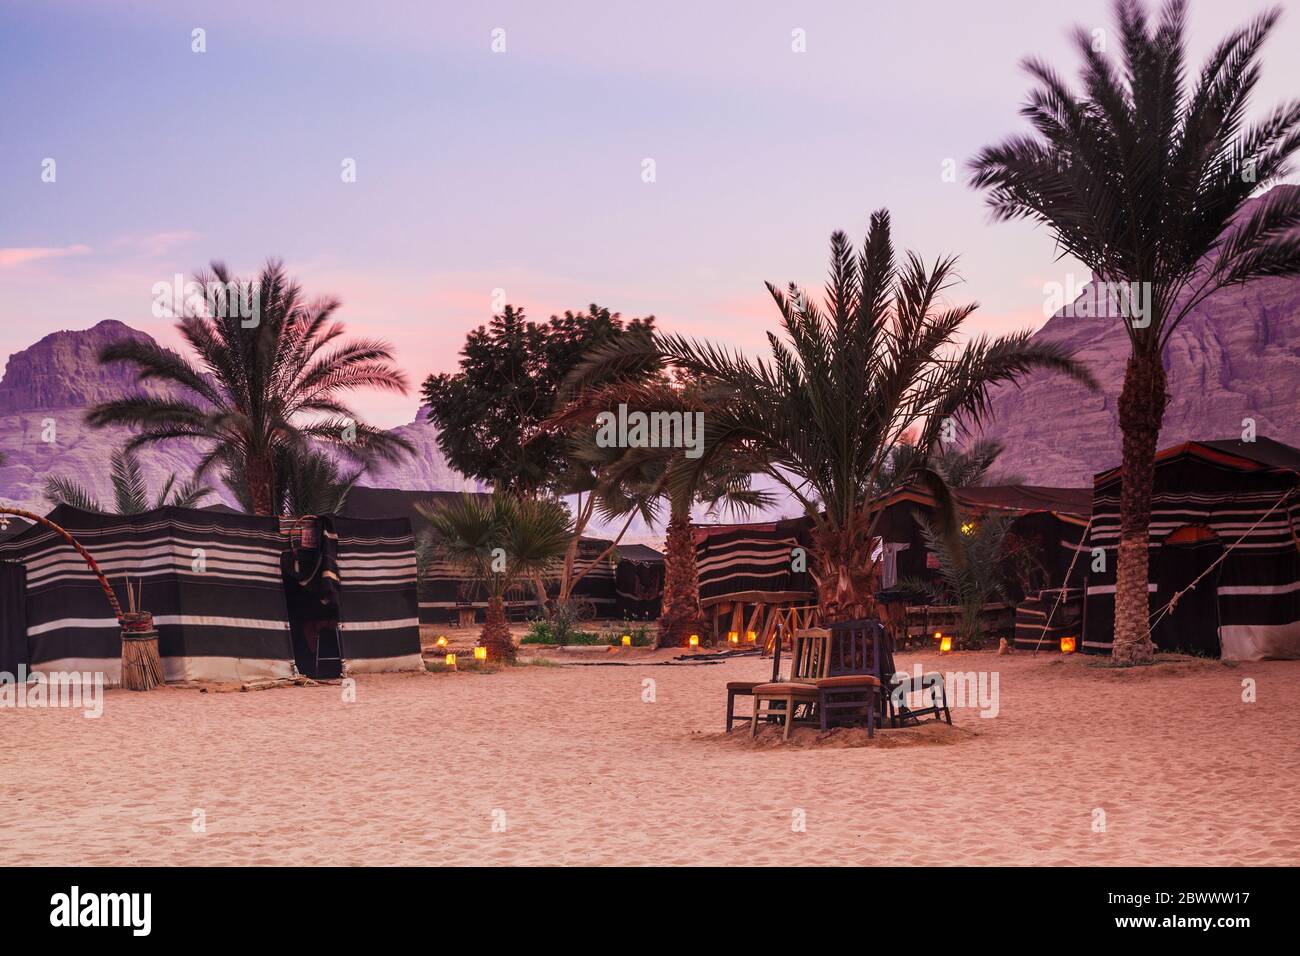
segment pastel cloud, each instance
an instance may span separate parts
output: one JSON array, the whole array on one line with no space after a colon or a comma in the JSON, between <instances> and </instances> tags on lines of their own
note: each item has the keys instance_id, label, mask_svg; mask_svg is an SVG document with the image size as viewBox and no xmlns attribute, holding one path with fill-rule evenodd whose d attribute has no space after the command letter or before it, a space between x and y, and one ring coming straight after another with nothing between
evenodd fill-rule
<instances>
[{"instance_id":1,"label":"pastel cloud","mask_svg":"<svg viewBox=\"0 0 1300 956\"><path fill-rule=\"evenodd\" d=\"M12 268L43 260L86 254L91 252L91 248L83 244L54 247L0 247L0 268Z\"/></svg>"}]
</instances>

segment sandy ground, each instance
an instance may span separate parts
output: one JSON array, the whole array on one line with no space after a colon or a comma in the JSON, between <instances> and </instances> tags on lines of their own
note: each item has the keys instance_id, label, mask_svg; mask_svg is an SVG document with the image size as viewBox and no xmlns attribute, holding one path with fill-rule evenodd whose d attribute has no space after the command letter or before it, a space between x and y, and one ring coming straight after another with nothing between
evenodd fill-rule
<instances>
[{"instance_id":1,"label":"sandy ground","mask_svg":"<svg viewBox=\"0 0 1300 956\"><path fill-rule=\"evenodd\" d=\"M749 657L709 666L650 666L662 653L625 667L523 666L492 674L386 675L359 678L355 703L344 703L338 686L294 687L249 693L209 693L171 687L144 694L110 690L99 720L66 710L0 710L0 832L7 864L1060 864L1300 864L1300 738L1294 721L1300 694L1300 661L1241 664L1188 662L1124 671L1097 668L1086 658L966 653L926 661L945 670L999 672L998 717L982 719L974 706L954 711L955 728L882 734L872 747L851 733L819 743L809 730L789 745L721 736L725 680L764 677L770 663ZM1243 678L1257 683L1258 703L1242 703ZM194 832L199 810L207 830Z\"/></svg>"}]
</instances>

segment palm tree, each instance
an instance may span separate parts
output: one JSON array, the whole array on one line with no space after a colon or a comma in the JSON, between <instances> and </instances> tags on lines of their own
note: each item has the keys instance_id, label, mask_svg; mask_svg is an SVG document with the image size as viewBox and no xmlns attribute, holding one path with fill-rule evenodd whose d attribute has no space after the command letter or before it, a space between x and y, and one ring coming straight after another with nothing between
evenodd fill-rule
<instances>
[{"instance_id":1,"label":"palm tree","mask_svg":"<svg viewBox=\"0 0 1300 956\"><path fill-rule=\"evenodd\" d=\"M1269 11L1219 42L1190 89L1185 77L1185 1L1169 0L1153 25L1138 0L1116 0L1116 14L1123 59L1117 66L1094 48L1092 36L1079 27L1074 38L1083 59L1082 94L1075 93L1046 63L1029 59L1024 67L1038 83L1022 112L1038 135L1015 137L983 150L973 162L975 187L988 190L987 200L998 220L1026 218L1049 226L1061 251L1075 256L1092 269L1094 284L1105 284L1107 301L1118 299L1131 347L1117 409L1122 436L1121 532L1118 550L1114 662L1133 663L1151 659L1147 543L1155 454L1168 394L1162 352L1182 319L1216 290L1257 277L1300 275L1300 189L1278 190L1244 209L1257 186L1287 174L1289 157L1300 144L1300 102L1279 107L1259 123L1247 126L1243 116L1259 75L1258 54L1280 13ZM1135 284L1147 306L1125 309Z\"/></svg>"},{"instance_id":2,"label":"palm tree","mask_svg":"<svg viewBox=\"0 0 1300 956\"><path fill-rule=\"evenodd\" d=\"M157 494L151 501L146 483L137 455L133 450L127 448L114 451L110 460L110 478L114 494L115 514L131 515L166 506L193 508L214 491L196 478L178 485L177 475L170 474ZM53 505L64 504L85 511L100 513L106 511L89 490L74 480L63 476L50 476L46 478L45 496Z\"/></svg>"},{"instance_id":3,"label":"palm tree","mask_svg":"<svg viewBox=\"0 0 1300 956\"><path fill-rule=\"evenodd\" d=\"M466 495L432 505L417 505L417 509L428 520L434 535L433 552L463 569L487 590L488 606L480 643L487 648L491 659L512 662L517 655L505 612L505 595L512 589L541 582L555 567L566 551L572 535L572 522L566 508L554 499L524 498L500 491L488 498Z\"/></svg>"},{"instance_id":4,"label":"palm tree","mask_svg":"<svg viewBox=\"0 0 1300 956\"><path fill-rule=\"evenodd\" d=\"M937 603L954 604L959 608L958 647L978 648L983 644L984 624L983 606L993 600L1010 601L1003 568L1007 555L1005 549L1012 518L1004 515L988 515L982 518L963 521L959 535L945 535L926 517L918 514L917 519L927 548L936 555L938 566L938 578L933 582L907 578L899 582L901 587L923 593Z\"/></svg>"},{"instance_id":5,"label":"palm tree","mask_svg":"<svg viewBox=\"0 0 1300 956\"><path fill-rule=\"evenodd\" d=\"M976 305L946 307L940 301L955 280L955 259L942 259L929 266L910 252L901 267L896 264L887 211L873 213L865 247L856 255L843 232L833 233L825 312L792 283L786 293L767 284L780 313L783 338L769 332L770 359L751 359L715 345L659 334L648 344L634 339L597 349L583 365L580 376L608 375L609 367L638 358L629 351L653 347L663 361L698 377L715 392L705 422L705 449L699 458L683 460L679 481L709 466L717 455L733 450L752 458L759 472L790 492L813 524L810 567L827 617L874 612L872 537L877 519L869 508L891 450L910 435L920 451L912 466L894 477L899 482L922 480L945 502L951 499L940 477L926 462L940 441L976 424L987 411L989 389L1036 368L1055 369L1092 386L1092 379L1059 343L1031 341L1029 332L957 344L955 339Z\"/></svg>"},{"instance_id":6,"label":"palm tree","mask_svg":"<svg viewBox=\"0 0 1300 956\"><path fill-rule=\"evenodd\" d=\"M272 260L253 283L233 278L220 262L195 279L210 291L211 307L200 315L188 310L176 326L197 357L197 364L152 342L124 341L107 346L99 361L134 363L139 381L159 381L178 387L176 397L130 396L98 405L86 414L91 426L121 425L141 429L128 446L133 449L174 438L200 439L209 446L195 477L218 465L239 470L246 480L253 512L268 516L275 511L278 466L286 452L300 457L323 444L362 464L377 458L392 461L415 450L407 441L365 423L343 402L343 394L365 386L403 393L408 389L405 375L393 365L390 346L373 338L339 343L345 328L332 318L341 305L336 298L308 300L299 285L287 277L281 264Z\"/></svg>"}]
</instances>

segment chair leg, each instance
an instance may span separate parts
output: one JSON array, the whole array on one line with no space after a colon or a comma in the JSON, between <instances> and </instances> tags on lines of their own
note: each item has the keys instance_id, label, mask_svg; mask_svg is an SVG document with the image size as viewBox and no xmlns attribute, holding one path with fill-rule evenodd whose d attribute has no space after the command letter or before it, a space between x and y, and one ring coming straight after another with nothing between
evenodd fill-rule
<instances>
[{"instance_id":1,"label":"chair leg","mask_svg":"<svg viewBox=\"0 0 1300 956\"><path fill-rule=\"evenodd\" d=\"M787 698L786 705L786 713L783 739L788 741L791 731L791 727L794 717L794 710L795 702L793 697Z\"/></svg>"},{"instance_id":2,"label":"chair leg","mask_svg":"<svg viewBox=\"0 0 1300 956\"><path fill-rule=\"evenodd\" d=\"M735 692L728 689L727 696L727 704L725 728L725 732L730 733L733 727Z\"/></svg>"},{"instance_id":3,"label":"chair leg","mask_svg":"<svg viewBox=\"0 0 1300 956\"><path fill-rule=\"evenodd\" d=\"M818 707L820 722L820 728L823 733L829 730L828 715L828 696L826 691L819 692Z\"/></svg>"},{"instance_id":4,"label":"chair leg","mask_svg":"<svg viewBox=\"0 0 1300 956\"><path fill-rule=\"evenodd\" d=\"M754 707L753 716L751 719L751 739L756 738L761 710L763 703L763 699L756 696L754 699Z\"/></svg>"},{"instance_id":5,"label":"chair leg","mask_svg":"<svg viewBox=\"0 0 1300 956\"><path fill-rule=\"evenodd\" d=\"M867 710L867 726L869 739L874 738L875 721L877 702L877 690L872 690L869 696L869 704Z\"/></svg>"}]
</instances>

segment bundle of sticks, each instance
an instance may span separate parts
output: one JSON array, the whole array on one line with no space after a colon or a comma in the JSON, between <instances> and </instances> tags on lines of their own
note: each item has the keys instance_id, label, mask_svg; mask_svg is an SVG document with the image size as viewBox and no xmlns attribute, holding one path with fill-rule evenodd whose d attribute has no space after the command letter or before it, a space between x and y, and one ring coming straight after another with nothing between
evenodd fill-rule
<instances>
[{"instance_id":1,"label":"bundle of sticks","mask_svg":"<svg viewBox=\"0 0 1300 956\"><path fill-rule=\"evenodd\" d=\"M120 618L122 633L122 685L125 689L147 691L165 682L158 644L158 636L151 613L140 609L142 594L142 582L137 582L134 588L128 577L125 582L129 609Z\"/></svg>"}]
</instances>

